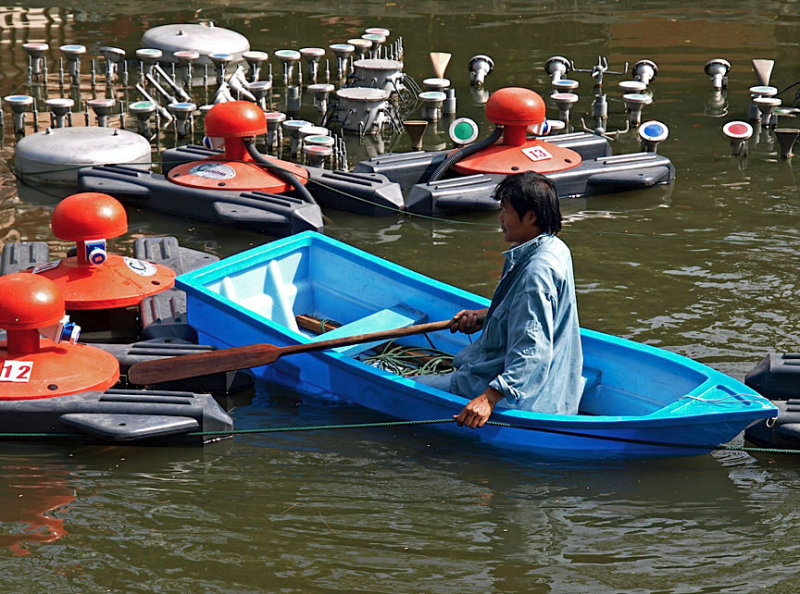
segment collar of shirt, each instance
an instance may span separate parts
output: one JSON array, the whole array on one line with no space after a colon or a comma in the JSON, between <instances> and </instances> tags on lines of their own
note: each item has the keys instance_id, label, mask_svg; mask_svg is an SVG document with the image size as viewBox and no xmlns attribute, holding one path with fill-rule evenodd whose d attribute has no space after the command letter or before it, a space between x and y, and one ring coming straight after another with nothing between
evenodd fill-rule
<instances>
[{"instance_id":1,"label":"collar of shirt","mask_svg":"<svg viewBox=\"0 0 800 594\"><path fill-rule=\"evenodd\" d=\"M537 251L541 248L545 241L553 237L552 235L543 233L526 242L512 247L503 253L508 267L512 266L531 257Z\"/></svg>"}]
</instances>

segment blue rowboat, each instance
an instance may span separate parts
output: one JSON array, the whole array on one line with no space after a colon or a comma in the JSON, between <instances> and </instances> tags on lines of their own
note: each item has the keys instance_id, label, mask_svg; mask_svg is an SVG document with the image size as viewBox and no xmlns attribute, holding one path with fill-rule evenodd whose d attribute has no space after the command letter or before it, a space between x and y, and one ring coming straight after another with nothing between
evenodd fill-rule
<instances>
[{"instance_id":1,"label":"blue rowboat","mask_svg":"<svg viewBox=\"0 0 800 594\"><path fill-rule=\"evenodd\" d=\"M186 291L189 323L197 329L201 341L221 348L261 343L284 346L384 330L447 319L460 309L487 307L488 300L430 278L314 232L305 232L249 250L178 277L178 286ZM774 405L740 382L684 356L584 328L582 332L585 386L578 416L565 416L496 408L488 425L474 430L447 423L432 425L474 440L549 457L607 458L700 455L730 440L755 421L777 415ZM259 379L287 387L306 396L351 402L403 420L449 419L461 410L468 400L389 372L363 361L374 343L292 355L253 370ZM401 338L396 343L454 353L466 345L471 337L446 331ZM296 323L300 314L343 323L338 328L317 336Z\"/></svg>"}]
</instances>

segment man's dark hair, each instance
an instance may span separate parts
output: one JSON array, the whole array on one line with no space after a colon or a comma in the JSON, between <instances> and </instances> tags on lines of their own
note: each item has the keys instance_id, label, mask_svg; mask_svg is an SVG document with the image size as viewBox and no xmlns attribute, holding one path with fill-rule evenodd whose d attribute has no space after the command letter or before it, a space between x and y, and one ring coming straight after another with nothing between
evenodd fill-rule
<instances>
[{"instance_id":1,"label":"man's dark hair","mask_svg":"<svg viewBox=\"0 0 800 594\"><path fill-rule=\"evenodd\" d=\"M499 201L507 201L515 210L521 219L529 211L533 211L536 217L537 225L544 233L555 235L562 229L562 220L556 188L552 181L545 176L531 171L506 176L497 186L494 193L494 198Z\"/></svg>"}]
</instances>

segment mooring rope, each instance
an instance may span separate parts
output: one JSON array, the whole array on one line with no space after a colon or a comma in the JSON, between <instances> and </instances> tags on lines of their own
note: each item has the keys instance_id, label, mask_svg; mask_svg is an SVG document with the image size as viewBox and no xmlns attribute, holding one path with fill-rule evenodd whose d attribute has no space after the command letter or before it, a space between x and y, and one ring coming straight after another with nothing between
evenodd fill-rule
<instances>
[{"instance_id":1,"label":"mooring rope","mask_svg":"<svg viewBox=\"0 0 800 594\"><path fill-rule=\"evenodd\" d=\"M417 426L451 423L456 422L454 418L444 418L440 419L406 420L339 424L297 425L254 428L187 432L182 437L232 437L238 435L316 431L349 430ZM489 420L486 425L543 432L590 439L672 448L717 451L738 451L748 453L799 455L800 449L784 448L773 448L727 444L711 445L650 441L592 434L549 428L524 426ZM0 432L0 438L61 438L84 439L90 436L85 434L69 433Z\"/></svg>"},{"instance_id":2,"label":"mooring rope","mask_svg":"<svg viewBox=\"0 0 800 594\"><path fill-rule=\"evenodd\" d=\"M788 454L796 455L800 454L800 449L776 448L771 448L725 444L713 445L691 444L651 441L590 434L549 428L535 427L529 427L489 420L486 425L551 433L584 438L663 447L672 447L682 449L694 449L750 452L757 453ZM193 432L186 436L231 436L241 434L292 432L353 429L379 428L454 423L454 418L436 419L375 422L362 423L295 426L287 426L221 431Z\"/></svg>"}]
</instances>

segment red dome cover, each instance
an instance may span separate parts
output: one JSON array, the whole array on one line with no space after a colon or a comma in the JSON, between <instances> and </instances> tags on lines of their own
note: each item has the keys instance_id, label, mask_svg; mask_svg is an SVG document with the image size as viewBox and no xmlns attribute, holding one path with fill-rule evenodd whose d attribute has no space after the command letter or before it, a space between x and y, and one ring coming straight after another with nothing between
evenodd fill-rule
<instances>
[{"instance_id":1,"label":"red dome cover","mask_svg":"<svg viewBox=\"0 0 800 594\"><path fill-rule=\"evenodd\" d=\"M247 137L265 134L267 130L266 118L264 111L250 101L233 101L214 105L205 116L204 125L206 135L212 137L230 138L235 137Z\"/></svg>"},{"instance_id":2,"label":"red dome cover","mask_svg":"<svg viewBox=\"0 0 800 594\"><path fill-rule=\"evenodd\" d=\"M124 234L128 230L127 216L124 208L121 203L111 196L102 193L86 192L71 195L61 201L54 209L51 220L51 224L55 237L70 241L83 241L116 237Z\"/></svg>"},{"instance_id":3,"label":"red dome cover","mask_svg":"<svg viewBox=\"0 0 800 594\"><path fill-rule=\"evenodd\" d=\"M14 273L0 277L0 328L11 330L29 330L50 326L58 323L65 314L65 302L61 291L56 284L48 279L35 274L23 273Z\"/></svg>"},{"instance_id":4,"label":"red dome cover","mask_svg":"<svg viewBox=\"0 0 800 594\"><path fill-rule=\"evenodd\" d=\"M546 106L540 95L532 90L518 87L508 87L497 90L489 97L485 109L485 116L487 120L499 125L514 126L528 126L538 124L544 121L546 116Z\"/></svg>"}]
</instances>

